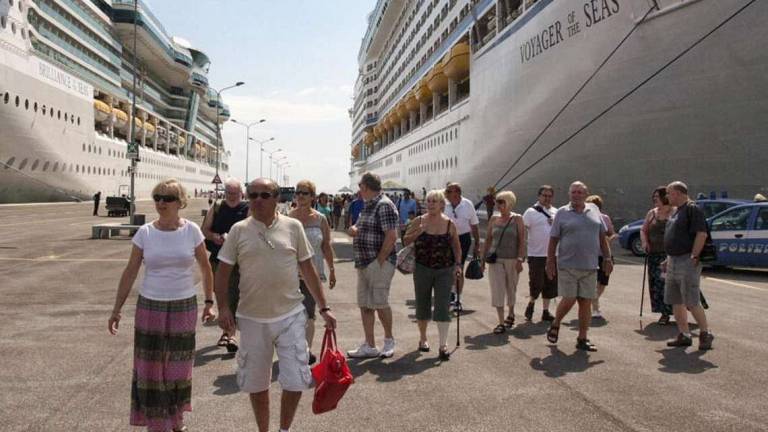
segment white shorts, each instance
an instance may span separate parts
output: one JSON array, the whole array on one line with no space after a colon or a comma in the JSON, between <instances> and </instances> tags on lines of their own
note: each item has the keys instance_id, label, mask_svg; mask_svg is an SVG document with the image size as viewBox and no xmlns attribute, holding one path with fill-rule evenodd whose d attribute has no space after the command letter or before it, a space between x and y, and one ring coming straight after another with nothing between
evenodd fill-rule
<instances>
[{"instance_id":1,"label":"white shorts","mask_svg":"<svg viewBox=\"0 0 768 432\"><path fill-rule=\"evenodd\" d=\"M237 355L237 380L240 391L248 393L258 393L268 390L271 382L273 357L275 348L277 349L279 368L279 375L278 380L283 390L299 392L308 389L313 383L310 369L308 365L308 350L305 333L305 326L307 321L306 312L302 311L276 322L270 323L262 323L252 320L242 318L238 319L238 326L241 332L241 343Z\"/></svg>"}]
</instances>

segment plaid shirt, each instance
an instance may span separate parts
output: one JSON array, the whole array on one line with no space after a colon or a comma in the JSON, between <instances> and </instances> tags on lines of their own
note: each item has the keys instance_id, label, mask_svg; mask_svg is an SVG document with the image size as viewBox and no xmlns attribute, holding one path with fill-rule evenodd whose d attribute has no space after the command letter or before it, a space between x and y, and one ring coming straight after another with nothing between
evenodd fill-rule
<instances>
[{"instance_id":1,"label":"plaid shirt","mask_svg":"<svg viewBox=\"0 0 768 432\"><path fill-rule=\"evenodd\" d=\"M382 193L365 203L356 224L358 232L353 241L353 248L355 268L364 268L375 260L383 245L386 232L390 230L397 230L399 226L399 217L394 203ZM391 263L395 264L396 260L395 248L394 247L388 258Z\"/></svg>"}]
</instances>

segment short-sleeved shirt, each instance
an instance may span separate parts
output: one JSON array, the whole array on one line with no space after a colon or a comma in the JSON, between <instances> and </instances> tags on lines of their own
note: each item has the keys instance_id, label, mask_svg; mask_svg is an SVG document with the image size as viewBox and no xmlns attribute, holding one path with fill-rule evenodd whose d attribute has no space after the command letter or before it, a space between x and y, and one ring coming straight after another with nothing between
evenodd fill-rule
<instances>
[{"instance_id":1,"label":"short-sleeved shirt","mask_svg":"<svg viewBox=\"0 0 768 432\"><path fill-rule=\"evenodd\" d=\"M667 255L675 256L689 254L692 252L694 241L698 232L707 232L707 225L705 216L703 211L690 200L685 205L678 207L677 211L668 219L664 235L664 247Z\"/></svg>"},{"instance_id":2,"label":"short-sleeved shirt","mask_svg":"<svg viewBox=\"0 0 768 432\"><path fill-rule=\"evenodd\" d=\"M238 317L264 322L274 322L301 311L303 296L299 290L299 270L298 263L312 258L313 252L300 221L277 213L274 223L268 226L252 217L237 223L231 229L227 239L219 253L219 260L230 265L239 264L240 270L240 299L237 312Z\"/></svg>"},{"instance_id":3,"label":"short-sleeved shirt","mask_svg":"<svg viewBox=\"0 0 768 432\"><path fill-rule=\"evenodd\" d=\"M398 209L401 224L407 224L409 219L409 213L413 213L414 215L418 215L418 209L416 201L412 199L402 199L399 204Z\"/></svg>"},{"instance_id":4,"label":"short-sleeved shirt","mask_svg":"<svg viewBox=\"0 0 768 432\"><path fill-rule=\"evenodd\" d=\"M586 203L583 212L577 213L570 203L558 209L554 218L550 233L551 238L558 238L558 268L568 269L591 270L598 269L598 258L601 254L600 235L607 231L598 208L594 204Z\"/></svg>"},{"instance_id":5,"label":"short-sleeved shirt","mask_svg":"<svg viewBox=\"0 0 768 432\"><path fill-rule=\"evenodd\" d=\"M480 224L473 204L469 199L462 197L460 203L454 208L452 204L446 199L444 214L450 218L456 225L458 234L461 235L471 232L471 226Z\"/></svg>"},{"instance_id":6,"label":"short-sleeved shirt","mask_svg":"<svg viewBox=\"0 0 768 432\"><path fill-rule=\"evenodd\" d=\"M378 196L366 202L355 225L357 229L357 234L353 240L353 252L356 269L366 267L376 259L383 245L386 232L392 230L396 230L400 227L398 213L393 202L383 194L379 194ZM389 255L390 262L394 264L396 260L395 247Z\"/></svg>"},{"instance_id":7,"label":"short-sleeved shirt","mask_svg":"<svg viewBox=\"0 0 768 432\"><path fill-rule=\"evenodd\" d=\"M541 206L538 202L525 211L523 215L523 221L527 231L527 256L532 257L546 257L552 224L557 208L553 207L548 208ZM538 207L541 211L537 210Z\"/></svg>"},{"instance_id":8,"label":"short-sleeved shirt","mask_svg":"<svg viewBox=\"0 0 768 432\"><path fill-rule=\"evenodd\" d=\"M145 274L140 291L141 295L149 299L165 301L185 299L196 295L194 279L195 273L195 249L203 242L204 237L198 225L182 218L183 225L174 231L166 231L156 228L152 222L146 224L138 229L132 240L133 244L142 249Z\"/></svg>"},{"instance_id":9,"label":"short-sleeved shirt","mask_svg":"<svg viewBox=\"0 0 768 432\"><path fill-rule=\"evenodd\" d=\"M349 212L351 220L350 221L351 225L355 225L365 205L364 199L358 198L351 203L349 207Z\"/></svg>"}]
</instances>

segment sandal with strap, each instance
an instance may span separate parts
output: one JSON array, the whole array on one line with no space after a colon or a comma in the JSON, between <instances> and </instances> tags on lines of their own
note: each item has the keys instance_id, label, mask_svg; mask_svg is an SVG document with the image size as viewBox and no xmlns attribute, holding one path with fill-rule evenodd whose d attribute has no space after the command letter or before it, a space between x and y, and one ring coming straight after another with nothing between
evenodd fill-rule
<instances>
[{"instance_id":1,"label":"sandal with strap","mask_svg":"<svg viewBox=\"0 0 768 432\"><path fill-rule=\"evenodd\" d=\"M226 348L228 353L235 353L238 351L239 347L235 338L233 337L228 339L228 343L226 344Z\"/></svg>"},{"instance_id":2,"label":"sandal with strap","mask_svg":"<svg viewBox=\"0 0 768 432\"><path fill-rule=\"evenodd\" d=\"M496 334L502 334L506 332L506 328L505 325L501 324L499 324L493 329L493 333Z\"/></svg>"},{"instance_id":3,"label":"sandal with strap","mask_svg":"<svg viewBox=\"0 0 768 432\"><path fill-rule=\"evenodd\" d=\"M514 326L515 320L514 316L510 315L504 320L504 323L505 327L510 328L511 328Z\"/></svg>"},{"instance_id":4,"label":"sandal with strap","mask_svg":"<svg viewBox=\"0 0 768 432\"><path fill-rule=\"evenodd\" d=\"M225 333L223 333L219 339L217 343L217 346L221 347L225 347L228 345L229 341L229 335Z\"/></svg>"},{"instance_id":5,"label":"sandal with strap","mask_svg":"<svg viewBox=\"0 0 768 432\"><path fill-rule=\"evenodd\" d=\"M556 344L558 340L559 336L559 331L560 327L552 325L548 330L546 335L547 339L550 343Z\"/></svg>"}]
</instances>

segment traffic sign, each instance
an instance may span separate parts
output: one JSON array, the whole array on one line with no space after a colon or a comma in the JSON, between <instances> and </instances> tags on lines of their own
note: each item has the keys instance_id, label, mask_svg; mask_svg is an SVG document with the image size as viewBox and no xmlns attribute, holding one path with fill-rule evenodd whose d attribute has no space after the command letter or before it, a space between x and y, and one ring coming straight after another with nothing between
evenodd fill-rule
<instances>
[{"instance_id":1,"label":"traffic sign","mask_svg":"<svg viewBox=\"0 0 768 432\"><path fill-rule=\"evenodd\" d=\"M222 182L220 176L217 174L213 177L212 184L221 184Z\"/></svg>"}]
</instances>

